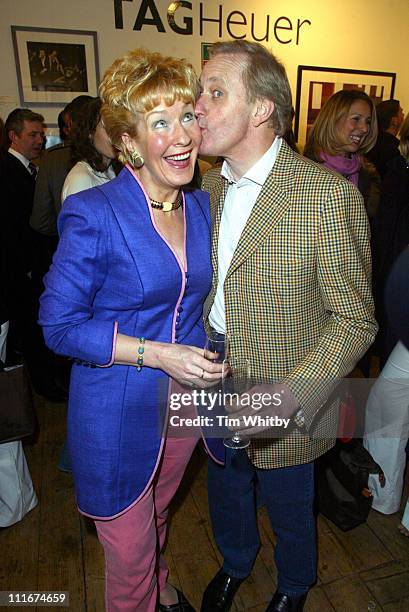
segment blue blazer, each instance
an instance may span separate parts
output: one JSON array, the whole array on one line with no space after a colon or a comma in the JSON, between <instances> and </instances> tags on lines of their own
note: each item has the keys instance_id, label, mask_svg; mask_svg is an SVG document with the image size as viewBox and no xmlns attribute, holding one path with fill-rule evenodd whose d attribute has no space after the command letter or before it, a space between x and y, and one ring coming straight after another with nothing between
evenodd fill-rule
<instances>
[{"instance_id":1,"label":"blue blazer","mask_svg":"<svg viewBox=\"0 0 409 612\"><path fill-rule=\"evenodd\" d=\"M202 306L211 286L209 195L198 191L185 193L185 242L187 269L183 269L174 252L156 229L151 209L142 187L129 170L125 168L117 178L106 184L69 197L64 204L58 220L60 242L49 272L45 278L45 291L41 299L40 320L48 346L56 352L74 358L70 385L68 423L68 440L79 507L82 512L95 517L110 518L123 512L141 496L152 478L160 458L167 408L168 377L163 371L144 367L139 373L134 366L112 365L116 332L158 341L204 346L205 335L202 322Z\"/></svg>"}]
</instances>

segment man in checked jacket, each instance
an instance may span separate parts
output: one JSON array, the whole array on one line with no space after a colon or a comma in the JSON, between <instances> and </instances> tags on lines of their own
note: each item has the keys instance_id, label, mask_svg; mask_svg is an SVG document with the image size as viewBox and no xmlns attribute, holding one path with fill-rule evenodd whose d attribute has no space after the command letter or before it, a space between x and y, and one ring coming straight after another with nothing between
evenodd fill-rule
<instances>
[{"instance_id":1,"label":"man in checked jacket","mask_svg":"<svg viewBox=\"0 0 409 612\"><path fill-rule=\"evenodd\" d=\"M291 121L291 93L284 67L262 45L242 40L214 44L210 61L205 66L201 77L202 91L196 110L203 137L200 153L224 157L223 167L207 172L202 187L210 193L213 237L213 285L204 311L206 326L230 337L230 355L250 360L252 375L258 382L253 392L280 393L281 406L263 406L257 415L291 418L291 432L270 429L267 437L259 435L265 427L242 427L241 433L251 437L251 445L245 450L226 450L225 466L209 461L209 504L215 538L225 562L204 592L202 612L228 611L241 582L249 575L260 545L256 515L255 492L256 481L276 535L275 561L278 573L277 590L266 611L302 611L309 589L316 579L316 535L313 511L314 487L314 460L333 446L337 428L337 401L327 401L338 381L348 374L373 341L377 330L370 287L371 272L368 223L361 195L350 182L293 152L282 138ZM242 416L252 410L241 407L234 416Z\"/></svg>"}]
</instances>

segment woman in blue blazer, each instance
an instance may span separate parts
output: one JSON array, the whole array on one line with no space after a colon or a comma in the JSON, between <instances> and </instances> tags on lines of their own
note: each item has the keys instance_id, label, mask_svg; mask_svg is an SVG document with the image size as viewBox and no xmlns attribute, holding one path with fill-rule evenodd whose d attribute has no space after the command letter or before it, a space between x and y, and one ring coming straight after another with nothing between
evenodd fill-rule
<instances>
[{"instance_id":1,"label":"woman in blue blazer","mask_svg":"<svg viewBox=\"0 0 409 612\"><path fill-rule=\"evenodd\" d=\"M104 548L107 568L107 609L111 612L137 611L142 612L193 610L182 594L167 583L168 570L162 552L166 534L166 521L169 504L178 486L197 439L192 435L166 437L169 384L203 388L213 385L221 378L221 367L203 356L205 337L202 321L202 305L211 285L209 197L198 191L182 191L182 187L191 181L201 137L193 107L198 91L197 79L189 63L142 50L136 50L115 61L105 74L100 91L103 102L101 117L107 132L125 167L117 178L106 184L68 197L58 220L60 237L59 246L45 281L46 289L41 300L40 319L49 348L74 359L70 387L68 422L68 442L79 509L95 520L99 538Z\"/></svg>"}]
</instances>

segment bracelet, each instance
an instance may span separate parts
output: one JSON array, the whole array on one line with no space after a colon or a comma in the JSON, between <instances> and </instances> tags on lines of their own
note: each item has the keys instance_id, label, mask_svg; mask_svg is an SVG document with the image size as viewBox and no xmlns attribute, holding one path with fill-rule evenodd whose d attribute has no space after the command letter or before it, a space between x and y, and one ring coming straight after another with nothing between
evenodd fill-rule
<instances>
[{"instance_id":1,"label":"bracelet","mask_svg":"<svg viewBox=\"0 0 409 612\"><path fill-rule=\"evenodd\" d=\"M143 356L145 348L144 349L145 339L144 337L140 337L139 339L140 345L138 348L138 355L136 365L137 372L140 372L143 366Z\"/></svg>"}]
</instances>

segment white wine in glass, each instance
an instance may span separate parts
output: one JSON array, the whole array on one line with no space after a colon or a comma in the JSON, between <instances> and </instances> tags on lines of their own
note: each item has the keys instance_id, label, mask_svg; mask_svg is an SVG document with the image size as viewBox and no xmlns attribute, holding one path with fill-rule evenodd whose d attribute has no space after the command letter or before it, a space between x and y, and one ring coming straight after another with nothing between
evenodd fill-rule
<instances>
[{"instance_id":1,"label":"white wine in glass","mask_svg":"<svg viewBox=\"0 0 409 612\"><path fill-rule=\"evenodd\" d=\"M226 403L231 397L233 401L239 401L239 397L244 393L248 391L252 385L250 373L250 361L243 358L231 358L224 361L230 370L223 379L223 394ZM247 437L242 435L238 432L234 432L231 437L224 438L223 443L227 448L236 449L243 449L249 446L250 441ZM234 411L230 416L232 420L234 417Z\"/></svg>"}]
</instances>

